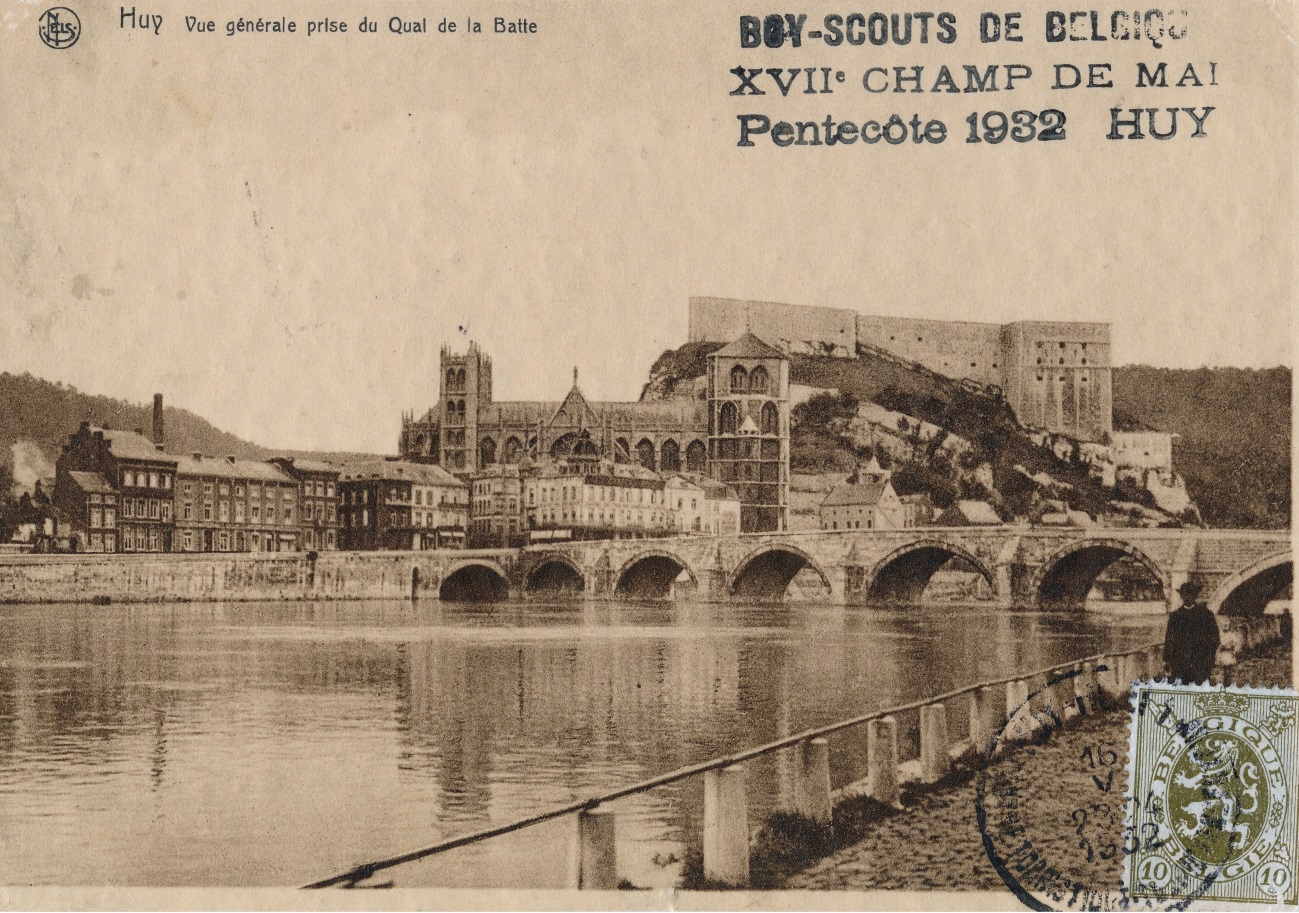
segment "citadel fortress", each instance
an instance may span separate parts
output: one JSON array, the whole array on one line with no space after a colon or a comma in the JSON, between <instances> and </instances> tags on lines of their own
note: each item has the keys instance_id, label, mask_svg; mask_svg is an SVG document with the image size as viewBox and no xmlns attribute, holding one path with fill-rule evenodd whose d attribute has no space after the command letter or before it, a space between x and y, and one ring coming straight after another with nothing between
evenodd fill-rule
<instances>
[{"instance_id":1,"label":"citadel fortress","mask_svg":"<svg viewBox=\"0 0 1299 913\"><path fill-rule=\"evenodd\" d=\"M946 376L1000 391L1022 424L1086 441L1097 441L1112 431L1110 327L1107 323L1023 321L1004 325L864 315L852 310L694 296L689 303L689 341L694 342L726 342L748 331L788 353L855 358L860 347L882 350Z\"/></svg>"}]
</instances>

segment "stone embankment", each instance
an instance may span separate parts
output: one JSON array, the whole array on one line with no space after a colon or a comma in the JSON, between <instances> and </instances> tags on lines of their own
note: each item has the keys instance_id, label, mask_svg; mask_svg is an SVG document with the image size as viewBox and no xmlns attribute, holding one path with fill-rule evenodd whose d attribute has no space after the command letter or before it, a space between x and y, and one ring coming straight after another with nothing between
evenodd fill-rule
<instances>
[{"instance_id":1,"label":"stone embankment","mask_svg":"<svg viewBox=\"0 0 1299 913\"><path fill-rule=\"evenodd\" d=\"M436 599L437 585L467 554L440 552L329 552L319 553L103 555L0 556L0 603L311 600L326 599L409 599L413 595Z\"/></svg>"},{"instance_id":2,"label":"stone embankment","mask_svg":"<svg viewBox=\"0 0 1299 913\"><path fill-rule=\"evenodd\" d=\"M869 823L857 841L782 879L778 887L789 889L844 890L1007 890L1004 882L989 860L976 817L976 781L972 779L951 788L912 795L904 811ZM1109 785L1121 805L1125 788L1130 715L1124 708L1078 717L1075 725L1055 731L1047 742L1019 749L1029 755L1016 760L1017 783L1035 851L1043 860L1067 870L1069 877L1100 895L1116 897L1121 885L1123 854L1112 850L1084 825L1091 807L1079 798L1098 794L1093 777L1115 771ZM1292 685L1291 643L1286 641L1215 675L1215 681L1263 686ZM1111 831L1117 842L1121 842L1121 821ZM1099 757L1110 763L1103 769L1094 766Z\"/></svg>"}]
</instances>

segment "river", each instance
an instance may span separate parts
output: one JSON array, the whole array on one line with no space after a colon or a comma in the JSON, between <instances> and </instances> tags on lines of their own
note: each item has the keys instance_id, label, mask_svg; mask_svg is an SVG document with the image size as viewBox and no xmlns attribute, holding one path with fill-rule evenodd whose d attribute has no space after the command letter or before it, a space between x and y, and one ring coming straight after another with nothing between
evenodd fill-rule
<instances>
[{"instance_id":1,"label":"river","mask_svg":"<svg viewBox=\"0 0 1299 913\"><path fill-rule=\"evenodd\" d=\"M806 728L979 681L1158 639L1163 618L1004 611L973 603L878 609L800 603L759 605L516 601L484 606L363 602L0 607L0 882L11 884L294 886L374 858L478 829ZM400 885L562 887L571 824L561 820L385 873ZM639 886L671 885L684 848L699 841L702 782L697 778L616 802L620 874ZM761 820L788 787L787 763L773 757L748 766L751 821ZM831 739L835 786L862 774L865 732L850 731ZM903 754L914 753L914 726L902 720ZM965 724L955 708L948 723L959 738Z\"/></svg>"}]
</instances>

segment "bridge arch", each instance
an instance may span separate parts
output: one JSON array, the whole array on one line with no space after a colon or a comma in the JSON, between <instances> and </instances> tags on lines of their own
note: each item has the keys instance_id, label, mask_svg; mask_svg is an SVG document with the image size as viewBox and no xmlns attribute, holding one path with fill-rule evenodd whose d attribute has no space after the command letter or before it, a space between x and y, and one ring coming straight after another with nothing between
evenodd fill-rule
<instances>
[{"instance_id":1,"label":"bridge arch","mask_svg":"<svg viewBox=\"0 0 1299 913\"><path fill-rule=\"evenodd\" d=\"M666 550L652 549L639 553L624 563L614 576L614 591L616 595L638 599L667 599L673 595L673 587L683 571L687 575L690 586L698 588L697 578L687 562L678 555Z\"/></svg>"},{"instance_id":2,"label":"bridge arch","mask_svg":"<svg viewBox=\"0 0 1299 913\"><path fill-rule=\"evenodd\" d=\"M567 556L558 554L543 555L524 577L524 592L528 594L563 595L579 595L585 591L586 577L580 566L572 559Z\"/></svg>"},{"instance_id":3,"label":"bridge arch","mask_svg":"<svg viewBox=\"0 0 1299 913\"><path fill-rule=\"evenodd\" d=\"M442 580L438 590L439 600L450 602L496 602L506 600L509 595L509 585L507 573L498 563L489 559L467 559L451 565Z\"/></svg>"},{"instance_id":4,"label":"bridge arch","mask_svg":"<svg viewBox=\"0 0 1299 913\"><path fill-rule=\"evenodd\" d=\"M734 596L762 599L783 599L796 576L807 567L818 575L826 593L830 593L832 588L828 575L813 557L798 547L787 544L768 544L754 549L739 562L729 581L728 592Z\"/></svg>"},{"instance_id":5,"label":"bridge arch","mask_svg":"<svg viewBox=\"0 0 1299 913\"><path fill-rule=\"evenodd\" d=\"M1261 615L1269 602L1278 597L1293 581L1293 555L1286 551L1261 560L1223 580L1216 588L1207 604L1215 614L1231 616L1254 616Z\"/></svg>"},{"instance_id":6,"label":"bridge arch","mask_svg":"<svg viewBox=\"0 0 1299 913\"><path fill-rule=\"evenodd\" d=\"M1035 606L1042 608L1060 608L1083 609L1088 594L1099 576L1112 564L1124 558L1130 558L1145 568L1159 585L1162 599L1167 599L1168 577L1157 563L1138 548L1120 539L1106 538L1088 538L1071 542L1048 557L1033 575L1028 592Z\"/></svg>"},{"instance_id":7,"label":"bridge arch","mask_svg":"<svg viewBox=\"0 0 1299 913\"><path fill-rule=\"evenodd\" d=\"M995 592L996 576L977 556L960 546L937 539L922 539L898 548L881 560L874 568L864 590L869 601L919 602L933 575L954 558L964 562L980 574Z\"/></svg>"}]
</instances>

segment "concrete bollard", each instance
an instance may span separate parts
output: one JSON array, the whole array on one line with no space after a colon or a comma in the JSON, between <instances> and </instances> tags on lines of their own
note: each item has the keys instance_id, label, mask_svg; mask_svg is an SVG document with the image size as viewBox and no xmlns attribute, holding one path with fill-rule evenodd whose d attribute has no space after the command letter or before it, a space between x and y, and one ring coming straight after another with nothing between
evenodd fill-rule
<instances>
[{"instance_id":1,"label":"concrete bollard","mask_svg":"<svg viewBox=\"0 0 1299 913\"><path fill-rule=\"evenodd\" d=\"M1165 673L1163 669L1162 654L1162 647L1157 645L1147 648L1145 655L1146 678L1150 680L1160 680L1165 677Z\"/></svg>"},{"instance_id":2,"label":"concrete bollard","mask_svg":"<svg viewBox=\"0 0 1299 913\"><path fill-rule=\"evenodd\" d=\"M798 744L795 749L794 784L795 811L801 816L816 823L827 825L832 824L832 805L828 740L824 738L815 738Z\"/></svg>"},{"instance_id":3,"label":"concrete bollard","mask_svg":"<svg viewBox=\"0 0 1299 913\"><path fill-rule=\"evenodd\" d=\"M1094 677L1097 700L1104 706L1109 706L1116 692L1114 670L1114 657L1101 657L1096 664Z\"/></svg>"},{"instance_id":4,"label":"concrete bollard","mask_svg":"<svg viewBox=\"0 0 1299 913\"><path fill-rule=\"evenodd\" d=\"M970 692L970 738L976 752L983 757L987 756L1004 723L1003 703L999 689L992 687L983 687ZM999 744L994 753L1000 750Z\"/></svg>"},{"instance_id":5,"label":"concrete bollard","mask_svg":"<svg viewBox=\"0 0 1299 913\"><path fill-rule=\"evenodd\" d=\"M1028 683L1024 680L1014 680L1006 684L1006 714L1008 721L1006 728L1006 738L1015 741L1024 741L1030 738L1037 727L1028 704Z\"/></svg>"},{"instance_id":6,"label":"concrete bollard","mask_svg":"<svg viewBox=\"0 0 1299 913\"><path fill-rule=\"evenodd\" d=\"M1063 708L1060 700L1058 682L1052 682L1055 673L1048 673L1041 677L1041 688L1037 702L1045 719L1050 727L1059 729L1063 722Z\"/></svg>"},{"instance_id":7,"label":"concrete bollard","mask_svg":"<svg viewBox=\"0 0 1299 913\"><path fill-rule=\"evenodd\" d=\"M1086 714L1095 712L1097 708L1095 700L1094 678L1094 668L1091 663L1082 663L1077 669L1078 674L1074 677L1074 686L1075 704L1080 714Z\"/></svg>"},{"instance_id":8,"label":"concrete bollard","mask_svg":"<svg viewBox=\"0 0 1299 913\"><path fill-rule=\"evenodd\" d=\"M900 808L900 794L898 776L897 724L895 718L887 716L868 723L867 765L868 769L867 786L868 795L885 805Z\"/></svg>"},{"instance_id":9,"label":"concrete bollard","mask_svg":"<svg viewBox=\"0 0 1299 913\"><path fill-rule=\"evenodd\" d=\"M616 890L618 886L616 842L616 818L611 810L590 809L579 813L576 818L575 848L570 873L569 887L573 889L594 890Z\"/></svg>"},{"instance_id":10,"label":"concrete bollard","mask_svg":"<svg viewBox=\"0 0 1299 913\"><path fill-rule=\"evenodd\" d=\"M749 883L749 837L744 769L740 764L705 772L704 794L703 866L705 878L735 887L747 887Z\"/></svg>"},{"instance_id":11,"label":"concrete bollard","mask_svg":"<svg viewBox=\"0 0 1299 913\"><path fill-rule=\"evenodd\" d=\"M920 719L921 778L923 782L928 784L937 782L947 775L950 769L950 760L945 707L941 702L921 707Z\"/></svg>"}]
</instances>

